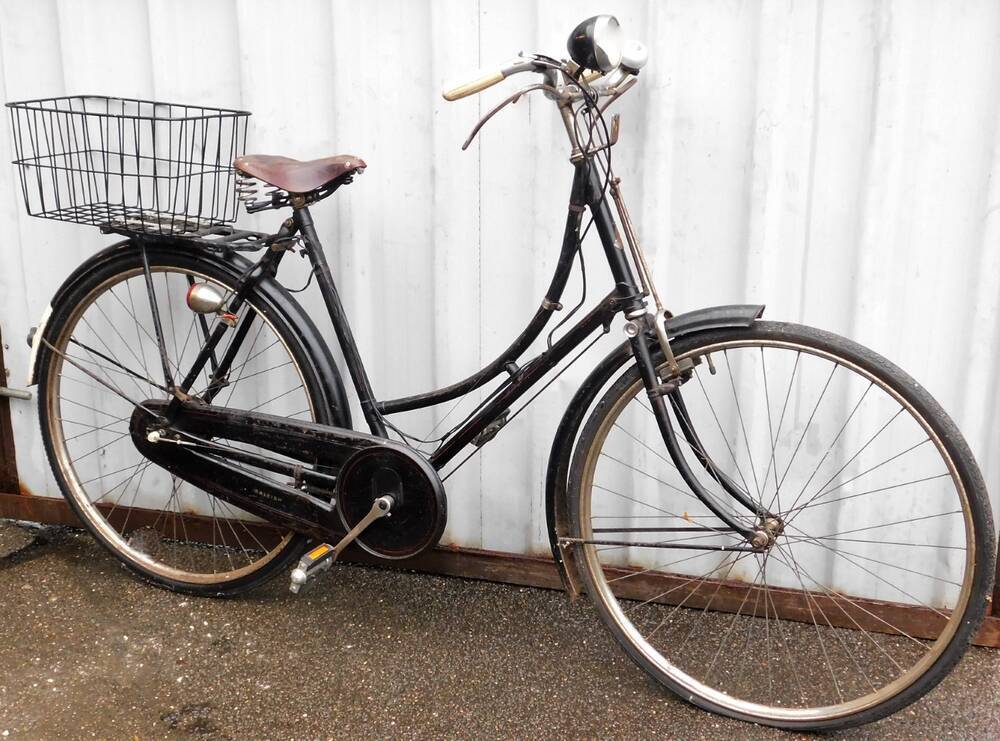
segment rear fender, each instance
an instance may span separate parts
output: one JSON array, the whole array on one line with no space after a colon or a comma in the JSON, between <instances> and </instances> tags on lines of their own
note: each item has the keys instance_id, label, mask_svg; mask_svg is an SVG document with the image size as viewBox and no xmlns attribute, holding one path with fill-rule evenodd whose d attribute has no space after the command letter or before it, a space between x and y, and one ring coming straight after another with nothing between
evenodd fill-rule
<instances>
[{"instance_id":1,"label":"rear fender","mask_svg":"<svg viewBox=\"0 0 1000 741\"><path fill-rule=\"evenodd\" d=\"M601 361L586 378L568 405L555 434L548 464L546 479L546 518L551 551L564 586L572 598L576 598L580 592L573 551L559 547L558 539L569 535L568 475L573 451L579 431L591 407L604 387L633 357L628 341L625 341ZM729 327L750 327L764 312L764 305L727 305L701 309L679 315L667 320L667 333L671 340L709 330ZM650 337L650 343L656 345L656 340Z\"/></svg>"},{"instance_id":2,"label":"rear fender","mask_svg":"<svg viewBox=\"0 0 1000 741\"><path fill-rule=\"evenodd\" d=\"M286 289L270 276L260 276L256 286L274 309L288 318L288 324L311 356L322 382L323 404L330 412L330 421L340 427L351 428L351 413L343 381L325 341L310 317ZM38 382L39 353L42 337L52 343L56 329L48 324L53 307L58 305L85 277L89 272L121 256L123 251L138 250L137 244L131 240L124 240L101 250L76 268L58 289L38 326L29 337L32 348L29 363L28 386L34 385ZM232 250L223 254L203 250L198 259L212 265L219 272L235 281L239 280L254 263ZM157 251L183 251L189 256L192 248L186 245L174 246L168 243L156 244Z\"/></svg>"}]
</instances>

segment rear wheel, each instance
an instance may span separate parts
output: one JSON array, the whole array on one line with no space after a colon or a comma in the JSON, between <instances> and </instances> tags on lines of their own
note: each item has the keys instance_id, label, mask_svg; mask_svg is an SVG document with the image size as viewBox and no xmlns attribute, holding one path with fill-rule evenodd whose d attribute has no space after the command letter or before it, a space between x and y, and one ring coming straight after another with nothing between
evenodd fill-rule
<instances>
[{"instance_id":1,"label":"rear wheel","mask_svg":"<svg viewBox=\"0 0 1000 741\"><path fill-rule=\"evenodd\" d=\"M724 492L725 477L711 474L693 453L697 446L733 484L775 516L772 544L757 552L688 490L667 452L636 367L624 372L596 405L578 441L570 476L571 514L577 561L585 587L610 631L643 669L689 702L732 717L793 729L841 728L879 719L930 691L960 658L983 618L993 570L993 529L984 484L966 443L938 404L902 371L865 348L832 334L793 325L759 322L751 328L712 331L675 341L677 357L696 363L680 392L698 439L684 440L674 410L670 415L688 464L702 482L744 526L761 529L765 524Z\"/></svg>"},{"instance_id":2,"label":"rear wheel","mask_svg":"<svg viewBox=\"0 0 1000 741\"><path fill-rule=\"evenodd\" d=\"M134 446L127 427L137 401L169 398L140 252L124 248L114 259L100 261L53 306L46 335L54 350L43 344L39 362L39 406L44 443L63 496L93 535L131 570L163 587L192 593L228 596L250 589L286 568L304 550L305 537L273 526L194 487L145 459ZM227 385L211 399L214 405L277 414L303 420L335 423L323 402L319 376L306 348L264 290L254 289L238 316L237 325L251 323L230 370ZM217 319L209 315L206 324L186 306L186 294L193 282L208 282L224 293L232 291L240 271L200 256L196 251L147 247L170 374L177 379L186 374ZM210 376L210 364L190 389L193 396L204 395ZM220 345L217 361L238 332L230 329Z\"/></svg>"}]
</instances>

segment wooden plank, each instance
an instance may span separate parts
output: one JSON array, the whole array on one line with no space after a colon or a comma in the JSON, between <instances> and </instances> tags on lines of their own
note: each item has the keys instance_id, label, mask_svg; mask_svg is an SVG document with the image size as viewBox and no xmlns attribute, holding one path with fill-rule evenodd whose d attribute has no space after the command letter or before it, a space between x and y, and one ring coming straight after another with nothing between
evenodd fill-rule
<instances>
[{"instance_id":1,"label":"wooden plank","mask_svg":"<svg viewBox=\"0 0 1000 741\"><path fill-rule=\"evenodd\" d=\"M242 522L232 528L228 527L219 528L211 518L191 513L178 514L136 507L115 506L102 504L98 508L106 513L113 526L122 530L127 523L132 529L153 528L166 537L174 537L183 532L186 540L236 547L248 547L253 543L270 549L280 541L281 533L277 528L267 523ZM64 500L55 498L0 494L0 517L76 527L83 525Z\"/></svg>"},{"instance_id":2,"label":"wooden plank","mask_svg":"<svg viewBox=\"0 0 1000 741\"><path fill-rule=\"evenodd\" d=\"M0 518L14 519L53 525L64 525L77 527L81 524L69 508L65 501L61 499L4 493L0 493Z\"/></svg>"},{"instance_id":3,"label":"wooden plank","mask_svg":"<svg viewBox=\"0 0 1000 741\"><path fill-rule=\"evenodd\" d=\"M516 554L449 546L439 546L413 558L396 561L387 561L376 557L359 548L346 549L343 560L353 563L402 570L552 589L562 589L562 585L554 563L549 557Z\"/></svg>"},{"instance_id":4,"label":"wooden plank","mask_svg":"<svg viewBox=\"0 0 1000 741\"><path fill-rule=\"evenodd\" d=\"M365 565L560 590L561 583L554 564L548 557L444 546L439 546L414 558L397 561L382 560L356 547L346 549L343 561ZM812 622L812 611L825 615L834 626L886 633L902 631L914 637L934 638L945 619L931 610L871 599L836 599L831 596L788 589L773 588L768 591L775 610L784 619ZM620 596L633 599L649 599L649 595L659 595L656 601L666 604L682 603L693 608L702 608L709 604L716 610L733 613L754 602L761 590L742 582L706 580L693 589L689 578L675 575L641 573L616 582ZM81 525L64 500L11 494L0 494L0 517L74 526ZM136 508L128 512L122 507L114 518L127 518L139 526L155 525L168 535L172 528L156 511ZM978 645L1000 648L1000 617L989 616L973 641ZM205 517L188 514L183 516L189 537L211 543L212 528ZM265 544L274 542L278 532L267 524L246 523ZM628 571L615 569L614 576L626 576Z\"/></svg>"}]
</instances>

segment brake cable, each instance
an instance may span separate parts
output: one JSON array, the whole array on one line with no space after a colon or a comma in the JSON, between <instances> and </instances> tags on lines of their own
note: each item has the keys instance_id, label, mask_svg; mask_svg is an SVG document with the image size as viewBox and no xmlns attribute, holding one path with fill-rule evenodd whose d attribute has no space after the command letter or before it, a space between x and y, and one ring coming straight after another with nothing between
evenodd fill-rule
<instances>
[{"instance_id":1,"label":"brake cable","mask_svg":"<svg viewBox=\"0 0 1000 741\"><path fill-rule=\"evenodd\" d=\"M610 140L603 112L625 92L632 87L631 83L619 91L602 107L598 105L600 99L576 77L567 73L566 79L580 90L586 108L593 111L593 119L588 126L588 151L593 140L595 128L599 121L604 130L605 142ZM479 411L511 381L509 377L472 409L466 417L438 438L430 438L445 419L440 420L425 439L406 432L379 414L384 424L399 435L403 442L413 447L411 441L424 444L432 444L443 441ZM514 104L524 95L540 90L550 93L557 97L563 93L548 83L535 83L516 91L489 110L477 123L461 147L465 152L488 121L508 105ZM592 218L578 241L577 250L583 278L583 294L580 302L550 331L546 343L549 350L552 346L552 338L555 332L571 318L586 300L586 277L582 249L582 242L593 222ZM599 339L600 334L567 364L506 421L511 421ZM605 199L611 176L610 149L604 155L607 162L604 168L605 179L601 192L601 201ZM537 61L550 69L566 72L555 60L539 56ZM451 475L481 449L478 445L475 450L459 463L445 478ZM464 394L446 414L445 418L451 414L468 394ZM580 132L578 122L574 114L574 129L578 140Z\"/></svg>"}]
</instances>

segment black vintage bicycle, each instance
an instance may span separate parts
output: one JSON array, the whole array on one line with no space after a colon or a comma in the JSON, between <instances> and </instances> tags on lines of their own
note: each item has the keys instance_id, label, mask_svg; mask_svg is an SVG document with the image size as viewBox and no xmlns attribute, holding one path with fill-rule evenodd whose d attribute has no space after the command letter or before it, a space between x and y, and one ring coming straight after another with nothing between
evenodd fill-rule
<instances>
[{"instance_id":1,"label":"black vintage bicycle","mask_svg":"<svg viewBox=\"0 0 1000 741\"><path fill-rule=\"evenodd\" d=\"M604 115L610 105L634 86L646 55L638 42L623 42L616 19L600 15L577 26L569 40L570 61L526 54L444 95L450 101L475 93L519 72L541 77L491 111L475 129L517 97L538 91L558 107L568 140L573 177L560 256L548 290L524 331L486 367L444 389L383 401L373 393L309 208L350 182L366 167L358 156L338 156L307 162L272 156L244 156L248 112L85 95L9 103L17 166L29 213L94 226L126 237L81 264L59 289L32 338L32 383L37 383L42 431L55 476L71 507L95 537L131 570L159 586L199 595L235 596L290 568L293 592L308 584L352 541L381 559L405 559L437 544L446 523L445 479L503 430L546 385L614 327L623 325L625 338L589 373L555 431L545 488L551 552L571 596L586 592L614 637L646 672L687 701L732 717L793 729L839 728L879 719L924 695L956 664L983 620L994 565L992 521L984 484L970 450L942 408L904 372L864 347L821 330L761 320L763 306L721 306L671 316L658 296L611 164L619 122ZM368 431L356 431L339 367L312 320L277 276L288 254L303 253L329 313ZM594 228L615 283L608 294L573 322L560 301L575 264L584 267L583 238ZM478 402L465 418L418 438L390 420L391 415L459 400L474 391ZM232 228L241 200L249 212L290 208L278 231L268 234ZM558 312L565 313L539 354L523 359Z\"/></svg>"}]
</instances>

